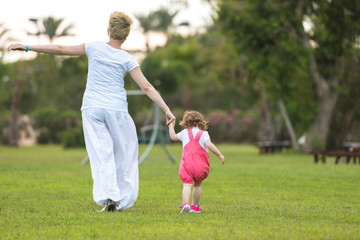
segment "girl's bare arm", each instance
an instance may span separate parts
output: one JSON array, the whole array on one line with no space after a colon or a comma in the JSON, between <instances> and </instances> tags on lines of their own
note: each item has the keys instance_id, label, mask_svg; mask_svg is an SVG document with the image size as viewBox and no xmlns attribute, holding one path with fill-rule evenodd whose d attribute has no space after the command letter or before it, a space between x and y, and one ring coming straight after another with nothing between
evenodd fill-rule
<instances>
[{"instance_id":1,"label":"girl's bare arm","mask_svg":"<svg viewBox=\"0 0 360 240\"><path fill-rule=\"evenodd\" d=\"M174 128L175 124L175 122L171 122L169 125L169 131L170 139L173 141L179 141L179 139L176 133Z\"/></svg>"},{"instance_id":2,"label":"girl's bare arm","mask_svg":"<svg viewBox=\"0 0 360 240\"><path fill-rule=\"evenodd\" d=\"M217 148L211 141L212 140L208 140L205 142L205 146L212 152L217 156L218 156L222 163L222 165L224 165L225 159L225 158Z\"/></svg>"}]
</instances>

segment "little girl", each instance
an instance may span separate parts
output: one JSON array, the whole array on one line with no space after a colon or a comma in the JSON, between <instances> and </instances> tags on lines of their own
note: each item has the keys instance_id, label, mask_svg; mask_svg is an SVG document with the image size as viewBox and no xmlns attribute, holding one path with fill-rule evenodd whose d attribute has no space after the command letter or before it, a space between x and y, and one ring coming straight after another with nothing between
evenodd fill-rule
<instances>
[{"instance_id":1,"label":"little girl","mask_svg":"<svg viewBox=\"0 0 360 240\"><path fill-rule=\"evenodd\" d=\"M183 202L180 213L187 213L191 212L200 213L203 211L199 206L199 202L201 194L201 187L202 181L206 179L209 173L210 167L208 149L220 158L223 166L225 158L211 141L208 132L206 131L208 121L205 120L202 114L196 111L186 111L179 125L186 128L176 135L174 127L176 122L172 122L169 126L169 132L170 138L174 141L182 141L183 147L182 159L181 159L179 171L179 176L183 183L182 198ZM190 206L189 204L192 186L193 186L192 205Z\"/></svg>"}]
</instances>

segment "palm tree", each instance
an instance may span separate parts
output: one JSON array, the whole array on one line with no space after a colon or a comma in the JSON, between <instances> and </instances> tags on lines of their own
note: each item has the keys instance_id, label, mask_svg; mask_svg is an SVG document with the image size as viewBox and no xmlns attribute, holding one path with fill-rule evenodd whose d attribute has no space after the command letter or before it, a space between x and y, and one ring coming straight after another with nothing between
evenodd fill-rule
<instances>
[{"instance_id":1,"label":"palm tree","mask_svg":"<svg viewBox=\"0 0 360 240\"><path fill-rule=\"evenodd\" d=\"M176 13L171 14L168 9L164 8L162 8L154 12L154 14L156 17L157 22L156 29L156 30L165 34L168 35L168 34L172 27L174 27L173 21L174 17L178 14L178 11L174 12Z\"/></svg>"},{"instance_id":2,"label":"palm tree","mask_svg":"<svg viewBox=\"0 0 360 240\"><path fill-rule=\"evenodd\" d=\"M149 44L150 40L149 38L150 38L149 34L151 31L155 31L156 27L155 18L155 16L153 12L152 11L149 15L141 14L136 14L135 16L139 22L142 29L145 37L145 41L147 52L149 52L150 48Z\"/></svg>"},{"instance_id":3,"label":"palm tree","mask_svg":"<svg viewBox=\"0 0 360 240\"><path fill-rule=\"evenodd\" d=\"M15 77L15 82L14 91L12 97L11 109L10 128L10 139L9 141L11 146L18 146L18 127L17 123L20 101L20 90L21 86L22 78L29 75L28 73L32 71L32 69L26 68L21 63L18 71L19 75ZM55 37L56 38L68 36L73 36L68 32L74 26L71 24L67 26L59 33L59 27L63 21L63 19L56 19L50 16L46 18L42 19L42 27L38 25L39 20L35 18L28 19L36 25L37 29L36 33L28 33L28 35L37 36L46 35L49 39L50 43L52 43Z\"/></svg>"},{"instance_id":4,"label":"palm tree","mask_svg":"<svg viewBox=\"0 0 360 240\"><path fill-rule=\"evenodd\" d=\"M149 13L148 15L142 14L136 14L135 16L138 20L145 36L146 40L146 45L147 51L148 53L150 49L149 47L149 43L150 33L153 32L160 32L164 34L168 37L172 27L176 27L173 23L174 18L178 13L178 11L175 11L172 15L167 8L160 8L160 9ZM180 24L181 25L188 25L187 21Z\"/></svg>"},{"instance_id":5,"label":"palm tree","mask_svg":"<svg viewBox=\"0 0 360 240\"><path fill-rule=\"evenodd\" d=\"M0 62L3 59L4 53L6 49L6 48L5 44L10 41L13 41L14 39L10 37L7 36L9 31L9 29L5 28L3 23L0 23Z\"/></svg>"},{"instance_id":6,"label":"palm tree","mask_svg":"<svg viewBox=\"0 0 360 240\"><path fill-rule=\"evenodd\" d=\"M49 38L50 43L52 43L55 38L70 36L75 36L69 32L74 26L75 25L71 24L67 26L60 32L59 33L59 28L62 23L63 23L64 19L62 18L57 19L53 17L49 16L50 17L43 18L41 22L42 22L42 26L40 27L38 23L39 23L39 19L34 18L30 18L29 21L33 22L36 26L37 28L37 32L35 33L29 33L28 31L28 35L36 36L40 36L43 35Z\"/></svg>"}]
</instances>

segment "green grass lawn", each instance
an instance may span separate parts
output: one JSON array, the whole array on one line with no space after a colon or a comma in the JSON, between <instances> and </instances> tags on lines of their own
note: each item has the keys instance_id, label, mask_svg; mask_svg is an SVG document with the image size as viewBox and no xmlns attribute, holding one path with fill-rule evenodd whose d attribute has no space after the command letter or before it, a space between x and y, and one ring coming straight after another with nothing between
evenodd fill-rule
<instances>
[{"instance_id":1,"label":"green grass lawn","mask_svg":"<svg viewBox=\"0 0 360 240\"><path fill-rule=\"evenodd\" d=\"M259 155L257 149L251 146L233 145L218 145L226 159L226 163L222 167L220 160L210 153L211 168L209 177L204 181L201 202L203 213L180 215L182 184L178 176L178 165L171 164L160 147L155 147L150 156L140 167L140 191L138 200L132 208L121 212L108 213L95 211L102 209L92 201L92 181L89 165L81 166L80 162L86 154L85 149L64 150L59 146L40 146L24 148L14 148L0 147L0 239L197 239L360 239L360 165L340 163L336 166L330 157L327 164L314 164L312 156L290 152L281 154L267 155ZM181 145L174 144L169 147L171 152L178 160L181 154Z\"/></svg>"}]
</instances>

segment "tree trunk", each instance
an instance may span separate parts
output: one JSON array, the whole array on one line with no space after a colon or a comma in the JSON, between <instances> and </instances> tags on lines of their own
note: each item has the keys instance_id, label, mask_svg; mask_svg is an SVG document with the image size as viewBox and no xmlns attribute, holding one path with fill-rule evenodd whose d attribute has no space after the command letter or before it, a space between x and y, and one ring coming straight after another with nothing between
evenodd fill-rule
<instances>
[{"instance_id":1,"label":"tree trunk","mask_svg":"<svg viewBox=\"0 0 360 240\"><path fill-rule=\"evenodd\" d=\"M325 150L326 148L327 139L330 127L331 119L332 114L336 104L338 94L335 90L334 92L328 94L320 99L318 113L313 123L307 136L306 143L306 150Z\"/></svg>"},{"instance_id":2,"label":"tree trunk","mask_svg":"<svg viewBox=\"0 0 360 240\"><path fill-rule=\"evenodd\" d=\"M282 114L287 128L291 139L292 145L292 146L296 152L297 151L299 150L298 146L295 132L291 123L290 118L289 118L283 101L281 98L278 102L280 110Z\"/></svg>"},{"instance_id":3,"label":"tree trunk","mask_svg":"<svg viewBox=\"0 0 360 240\"><path fill-rule=\"evenodd\" d=\"M12 146L18 146L18 124L17 126L18 118L18 113L20 98L20 88L21 82L18 78L17 80L15 80L14 92L13 92L11 108L11 115L9 121L10 128L9 145Z\"/></svg>"},{"instance_id":4,"label":"tree trunk","mask_svg":"<svg viewBox=\"0 0 360 240\"><path fill-rule=\"evenodd\" d=\"M191 105L192 105L191 102L191 85L188 81L188 83L185 83L182 89L182 94L181 103L183 110L188 110L192 108Z\"/></svg>"},{"instance_id":5,"label":"tree trunk","mask_svg":"<svg viewBox=\"0 0 360 240\"><path fill-rule=\"evenodd\" d=\"M315 82L315 90L319 100L318 99L319 104L318 108L317 115L307 135L305 150L309 151L312 150L325 150L331 121L332 114L335 107L337 101L338 95L336 88L338 85L338 79L325 80L321 75L318 70L317 64L314 57L311 57L308 62L310 74Z\"/></svg>"},{"instance_id":6,"label":"tree trunk","mask_svg":"<svg viewBox=\"0 0 360 240\"><path fill-rule=\"evenodd\" d=\"M332 113L335 107L338 95L336 89L339 83L339 80L335 78L333 79L324 79L324 78L319 71L317 63L315 57L311 56L308 61L308 66L310 75L315 83L315 90L319 100L319 105L317 115L307 135L305 150L309 151L314 149L319 150L326 150L326 144L330 126ZM299 32L299 36L305 48L312 49L310 44L310 40L308 35L302 27ZM299 18L303 19L303 13L305 4L305 0L300 0L297 4L295 11L295 13ZM341 70L341 65L337 67Z\"/></svg>"},{"instance_id":7,"label":"tree trunk","mask_svg":"<svg viewBox=\"0 0 360 240\"><path fill-rule=\"evenodd\" d=\"M269 109L265 90L263 86L261 85L260 93L261 113L260 126L258 134L258 140L261 141L269 141L274 140L275 134L274 127L273 127Z\"/></svg>"}]
</instances>

